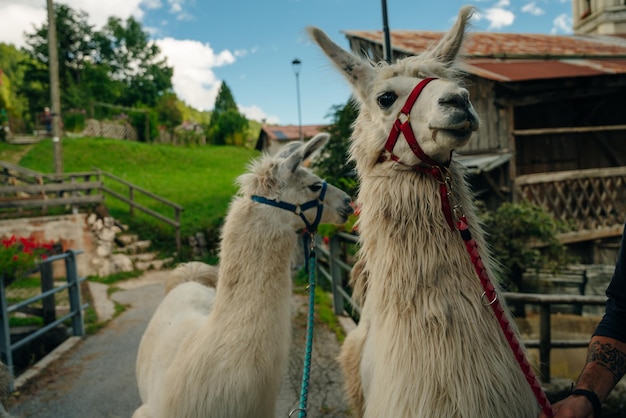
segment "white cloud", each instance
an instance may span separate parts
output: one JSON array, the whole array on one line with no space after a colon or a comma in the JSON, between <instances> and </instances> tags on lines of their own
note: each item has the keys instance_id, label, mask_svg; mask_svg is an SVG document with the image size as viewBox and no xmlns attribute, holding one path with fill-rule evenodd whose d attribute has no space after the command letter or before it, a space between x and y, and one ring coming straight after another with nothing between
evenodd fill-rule
<instances>
[{"instance_id":1,"label":"white cloud","mask_svg":"<svg viewBox=\"0 0 626 418\"><path fill-rule=\"evenodd\" d=\"M553 26L551 32L552 34L563 33L569 34L573 32L572 27L573 24L571 16L565 13L563 13L555 18L553 21Z\"/></svg>"},{"instance_id":2,"label":"white cloud","mask_svg":"<svg viewBox=\"0 0 626 418\"><path fill-rule=\"evenodd\" d=\"M34 27L39 27L47 21L47 12L44 0L1 0L0 5L0 14L1 18L0 31L0 41L13 44L18 47L25 46L24 32L32 32ZM141 7L153 8L160 7L160 0L58 0L58 2L68 5L73 9L85 11L88 15L88 21L99 29L104 25L110 16L115 16L125 19L132 16L139 20L144 16Z\"/></svg>"},{"instance_id":3,"label":"white cloud","mask_svg":"<svg viewBox=\"0 0 626 418\"><path fill-rule=\"evenodd\" d=\"M244 57L248 55L250 53L254 53L255 51L255 50L237 49L239 50L235 50L234 53L235 57Z\"/></svg>"},{"instance_id":4,"label":"white cloud","mask_svg":"<svg viewBox=\"0 0 626 418\"><path fill-rule=\"evenodd\" d=\"M535 16L543 15L545 12L544 10L537 6L535 2L534 1L529 3L528 3L521 8L522 12L525 12L531 14Z\"/></svg>"},{"instance_id":5,"label":"white cloud","mask_svg":"<svg viewBox=\"0 0 626 418\"><path fill-rule=\"evenodd\" d=\"M167 0L170 6L169 13L176 15L176 20L193 20L194 16L190 14L183 10L183 6L186 0Z\"/></svg>"},{"instance_id":6,"label":"white cloud","mask_svg":"<svg viewBox=\"0 0 626 418\"><path fill-rule=\"evenodd\" d=\"M209 44L204 44L198 41L190 40L179 40L171 38L164 38L156 41L163 56L167 57L168 63L174 70L172 81L174 90L179 97L192 107L202 110L212 109L222 81L217 79L213 71L214 68L235 63L235 57L230 51L226 50L216 54Z\"/></svg>"},{"instance_id":7,"label":"white cloud","mask_svg":"<svg viewBox=\"0 0 626 418\"><path fill-rule=\"evenodd\" d=\"M178 13L182 11L182 6L178 3L172 3L170 9L170 13Z\"/></svg>"},{"instance_id":8,"label":"white cloud","mask_svg":"<svg viewBox=\"0 0 626 418\"><path fill-rule=\"evenodd\" d=\"M241 113L246 116L246 118L269 124L279 124L280 122L279 118L274 116L270 116L266 115L262 109L255 105L250 106L246 106L238 105L238 108Z\"/></svg>"},{"instance_id":9,"label":"white cloud","mask_svg":"<svg viewBox=\"0 0 626 418\"><path fill-rule=\"evenodd\" d=\"M19 0L7 2L0 2L0 14L1 18L0 31L0 41L20 47L25 46L24 32L32 32L34 26L40 26L47 18L47 14L44 2L36 2L40 4L32 4L28 1L18 3Z\"/></svg>"},{"instance_id":10,"label":"white cloud","mask_svg":"<svg viewBox=\"0 0 626 418\"><path fill-rule=\"evenodd\" d=\"M504 8L510 6L510 0L500 0L495 4L494 8Z\"/></svg>"},{"instance_id":11,"label":"white cloud","mask_svg":"<svg viewBox=\"0 0 626 418\"><path fill-rule=\"evenodd\" d=\"M488 30L493 29L500 29L504 27L512 25L515 19L515 15L511 11L500 8L495 7L484 10L486 11L480 13L476 16L478 20L486 19L489 23Z\"/></svg>"},{"instance_id":12,"label":"white cloud","mask_svg":"<svg viewBox=\"0 0 626 418\"><path fill-rule=\"evenodd\" d=\"M143 6L147 9L158 9L162 7L162 3L161 0L143 0L141 4Z\"/></svg>"},{"instance_id":13,"label":"white cloud","mask_svg":"<svg viewBox=\"0 0 626 418\"><path fill-rule=\"evenodd\" d=\"M105 1L99 0L56 0L67 5L76 10L80 10L84 11L88 14L89 22L95 25L97 30L105 25L109 17L114 16L118 17L122 19L126 19L132 16L139 20L143 17L144 13L141 7L145 5L146 7L153 8L161 5L153 0L148 0L144 2L144 0L109 0Z\"/></svg>"}]
</instances>

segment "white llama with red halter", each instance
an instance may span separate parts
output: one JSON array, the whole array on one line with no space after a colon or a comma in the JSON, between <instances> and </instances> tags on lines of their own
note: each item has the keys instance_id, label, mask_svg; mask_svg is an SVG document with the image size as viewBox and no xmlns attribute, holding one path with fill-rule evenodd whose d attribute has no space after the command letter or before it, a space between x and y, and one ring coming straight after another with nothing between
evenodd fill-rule
<instances>
[{"instance_id":1,"label":"white llama with red halter","mask_svg":"<svg viewBox=\"0 0 626 418\"><path fill-rule=\"evenodd\" d=\"M473 8L463 7L453 27L436 46L419 56L401 59L392 64L381 63L375 66L337 46L319 29L309 28L310 35L350 83L360 111L353 130L350 154L356 165L360 181L358 203L361 209L359 224L361 248L353 276L354 289L362 304L362 315L358 326L345 340L340 358L349 398L356 416L370 418L403 417L536 418L540 408L534 392L544 395L530 369L526 375L515 356L523 358L523 348L518 344L512 351L508 337L516 341L516 330L508 326L506 337L498 323L511 321L508 311L496 297L498 287L484 290L480 280L494 276L495 270L462 168L452 157L452 152L467 143L480 124L466 90L461 86L458 56ZM490 302L500 307L499 318L494 314ZM466 242L457 229L462 229L473 256L469 256ZM474 238L468 236L467 224Z\"/></svg>"}]
</instances>

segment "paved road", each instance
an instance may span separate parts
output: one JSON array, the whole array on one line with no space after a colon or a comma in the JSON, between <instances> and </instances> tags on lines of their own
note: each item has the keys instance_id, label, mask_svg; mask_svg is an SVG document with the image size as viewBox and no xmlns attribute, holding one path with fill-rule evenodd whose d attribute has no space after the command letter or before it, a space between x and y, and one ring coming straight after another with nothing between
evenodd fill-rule
<instances>
[{"instance_id":1,"label":"paved road","mask_svg":"<svg viewBox=\"0 0 626 418\"><path fill-rule=\"evenodd\" d=\"M127 281L117 286L123 289L111 295L114 300L128 306L127 310L94 335L89 336L25 387L10 408L10 412L17 418L129 418L140 403L134 372L135 358L139 342L150 318L164 294L163 282L167 271L145 273L141 278ZM339 347L334 335L322 326L316 326L309 399L309 418L322 417L349 417L347 406L343 398L342 383L335 360ZM306 316L306 297L294 295L293 304L294 326L292 350L290 354L289 369L285 376L278 404L276 417L287 417L289 412L298 402L302 365Z\"/></svg>"}]
</instances>

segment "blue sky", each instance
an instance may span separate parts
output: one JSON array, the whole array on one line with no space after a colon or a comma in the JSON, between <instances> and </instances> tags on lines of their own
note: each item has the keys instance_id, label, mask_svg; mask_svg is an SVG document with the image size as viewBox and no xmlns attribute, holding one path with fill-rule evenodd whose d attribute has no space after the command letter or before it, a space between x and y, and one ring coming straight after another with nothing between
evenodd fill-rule
<instances>
[{"instance_id":1,"label":"blue sky","mask_svg":"<svg viewBox=\"0 0 626 418\"><path fill-rule=\"evenodd\" d=\"M294 57L303 61L299 76L302 124L320 124L332 122L327 116L332 106L346 103L350 94L348 86L319 50L305 35L304 28L310 25L321 27L336 42L345 48L349 46L341 30L378 30L382 28L381 0L271 0L261 1L245 0L56 0L89 14L90 22L97 27L105 23L109 16L127 17L133 16L139 20L174 68L174 89L181 99L198 109L211 110L222 80L228 84L242 112L250 118L281 124L298 124L296 81L291 64ZM437 1L387 0L388 22L391 29L446 31L450 27L461 5L472 4L478 11L471 30L519 33L571 34L571 0L441 0ZM46 19L45 0L0 0L0 41L24 46L23 31L32 31L32 24L39 25Z\"/></svg>"}]
</instances>

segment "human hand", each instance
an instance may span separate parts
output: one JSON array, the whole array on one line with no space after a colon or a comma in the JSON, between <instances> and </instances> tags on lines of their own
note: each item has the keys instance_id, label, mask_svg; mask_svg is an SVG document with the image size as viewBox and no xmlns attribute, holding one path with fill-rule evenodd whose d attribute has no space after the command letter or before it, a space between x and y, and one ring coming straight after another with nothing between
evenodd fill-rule
<instances>
[{"instance_id":1,"label":"human hand","mask_svg":"<svg viewBox=\"0 0 626 418\"><path fill-rule=\"evenodd\" d=\"M593 408L588 399L583 396L576 395L572 395L567 398L553 405L553 411L554 413L553 418L594 418L594 413ZM548 418L542 411L538 418Z\"/></svg>"}]
</instances>

